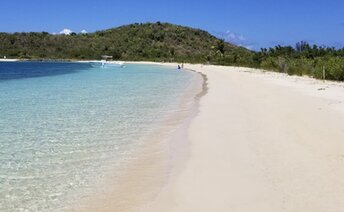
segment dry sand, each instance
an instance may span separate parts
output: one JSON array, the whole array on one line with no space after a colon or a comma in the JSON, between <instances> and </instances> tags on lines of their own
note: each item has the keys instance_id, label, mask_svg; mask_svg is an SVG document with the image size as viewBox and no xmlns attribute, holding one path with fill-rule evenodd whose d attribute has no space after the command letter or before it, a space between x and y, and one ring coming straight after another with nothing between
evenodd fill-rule
<instances>
[{"instance_id":1,"label":"dry sand","mask_svg":"<svg viewBox=\"0 0 344 212\"><path fill-rule=\"evenodd\" d=\"M194 65L185 65L186 67L200 72L208 77L208 92L200 101L199 113L192 121L187 131L187 140L190 144L189 155L150 206L146 211L215 212L225 211L229 212L325 212L344 212L344 83L324 82L308 78L292 77L275 73L266 73L252 69L229 67Z\"/></svg>"},{"instance_id":2,"label":"dry sand","mask_svg":"<svg viewBox=\"0 0 344 212\"><path fill-rule=\"evenodd\" d=\"M0 62L15 62L19 60L17 59L4 59L0 58Z\"/></svg>"}]
</instances>

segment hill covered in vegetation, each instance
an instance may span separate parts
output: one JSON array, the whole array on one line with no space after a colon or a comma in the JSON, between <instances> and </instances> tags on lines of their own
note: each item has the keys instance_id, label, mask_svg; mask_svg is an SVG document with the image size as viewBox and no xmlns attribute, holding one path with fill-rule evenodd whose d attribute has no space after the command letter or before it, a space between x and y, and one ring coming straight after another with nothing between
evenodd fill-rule
<instances>
[{"instance_id":1,"label":"hill covered in vegetation","mask_svg":"<svg viewBox=\"0 0 344 212\"><path fill-rule=\"evenodd\" d=\"M253 53L244 48L235 46L217 38L205 31L197 29L164 23L156 22L158 23L133 24L87 34L53 35L46 32L14 33L15 34L0 33L0 57L5 55L8 57L26 59L100 59L102 55L111 55L114 59L123 60L136 60L167 61L204 62L206 61L219 63L222 58L226 58L227 63L240 65L248 62L242 58L252 58Z\"/></svg>"},{"instance_id":2,"label":"hill covered in vegetation","mask_svg":"<svg viewBox=\"0 0 344 212\"><path fill-rule=\"evenodd\" d=\"M208 63L222 65L230 65L260 68L295 75L306 75L318 78L323 78L324 69L326 79L344 81L344 50L321 46L311 45L305 42L297 43L295 47L289 46L278 46L256 52L230 44L214 36L203 30L166 23L137 23L87 34L54 35L46 32L14 33L0 33L0 57L6 56L10 58L29 59L54 59L99 60L102 55L111 55L115 60L180 62L201 63Z\"/></svg>"}]
</instances>

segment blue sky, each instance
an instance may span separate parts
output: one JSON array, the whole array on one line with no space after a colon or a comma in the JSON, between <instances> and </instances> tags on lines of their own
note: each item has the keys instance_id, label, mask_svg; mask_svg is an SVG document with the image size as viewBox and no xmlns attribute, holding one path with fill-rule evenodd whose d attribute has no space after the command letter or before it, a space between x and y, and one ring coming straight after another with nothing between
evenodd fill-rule
<instances>
[{"instance_id":1,"label":"blue sky","mask_svg":"<svg viewBox=\"0 0 344 212\"><path fill-rule=\"evenodd\" d=\"M297 41L303 40L321 45L327 45L339 47L344 47L344 0L235 0L172 0L168 1L158 0L143 0L139 1L129 0L114 1L106 0L26 0L3 0L0 4L0 31L4 32L29 31L45 31L58 33L64 29L70 29L75 32L79 32L84 29L90 32L136 22L154 22L158 21L169 22L204 29L216 35L221 36L234 43L255 49L273 46L279 44L286 45L290 44L294 45Z\"/></svg>"}]
</instances>

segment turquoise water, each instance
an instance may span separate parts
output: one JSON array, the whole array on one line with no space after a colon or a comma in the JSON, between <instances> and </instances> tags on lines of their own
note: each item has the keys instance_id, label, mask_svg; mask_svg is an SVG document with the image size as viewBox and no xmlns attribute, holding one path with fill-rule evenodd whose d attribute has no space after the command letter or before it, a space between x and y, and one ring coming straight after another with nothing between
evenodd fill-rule
<instances>
[{"instance_id":1,"label":"turquoise water","mask_svg":"<svg viewBox=\"0 0 344 212\"><path fill-rule=\"evenodd\" d=\"M65 198L77 194L85 199L92 187L103 181L105 175L104 170L115 169L121 165L135 148L142 137L150 133L163 117L178 110L178 106L185 92L197 76L193 73L160 66L127 64L126 68L114 67L101 68L100 66L86 63L47 63L20 62L16 63L0 63L0 211L49 211L60 208L65 208Z\"/></svg>"}]
</instances>

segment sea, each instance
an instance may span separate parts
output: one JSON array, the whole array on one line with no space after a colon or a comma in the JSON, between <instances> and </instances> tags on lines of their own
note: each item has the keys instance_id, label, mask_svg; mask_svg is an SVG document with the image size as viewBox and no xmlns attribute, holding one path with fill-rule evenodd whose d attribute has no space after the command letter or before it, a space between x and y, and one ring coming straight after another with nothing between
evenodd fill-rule
<instances>
[{"instance_id":1,"label":"sea","mask_svg":"<svg viewBox=\"0 0 344 212\"><path fill-rule=\"evenodd\" d=\"M132 156L145 141L145 137L149 136L170 117L178 112L183 101L194 101L195 93L186 98L186 94L195 83L199 83L199 74L189 71L181 71L174 67L155 65L133 64L125 64L125 67L107 65L103 67L97 63L49 62L0 62L0 212L21 211L54 211L69 210L68 204L72 198L74 202L82 201L94 195L93 190L102 186L109 171L116 173Z\"/></svg>"}]
</instances>

